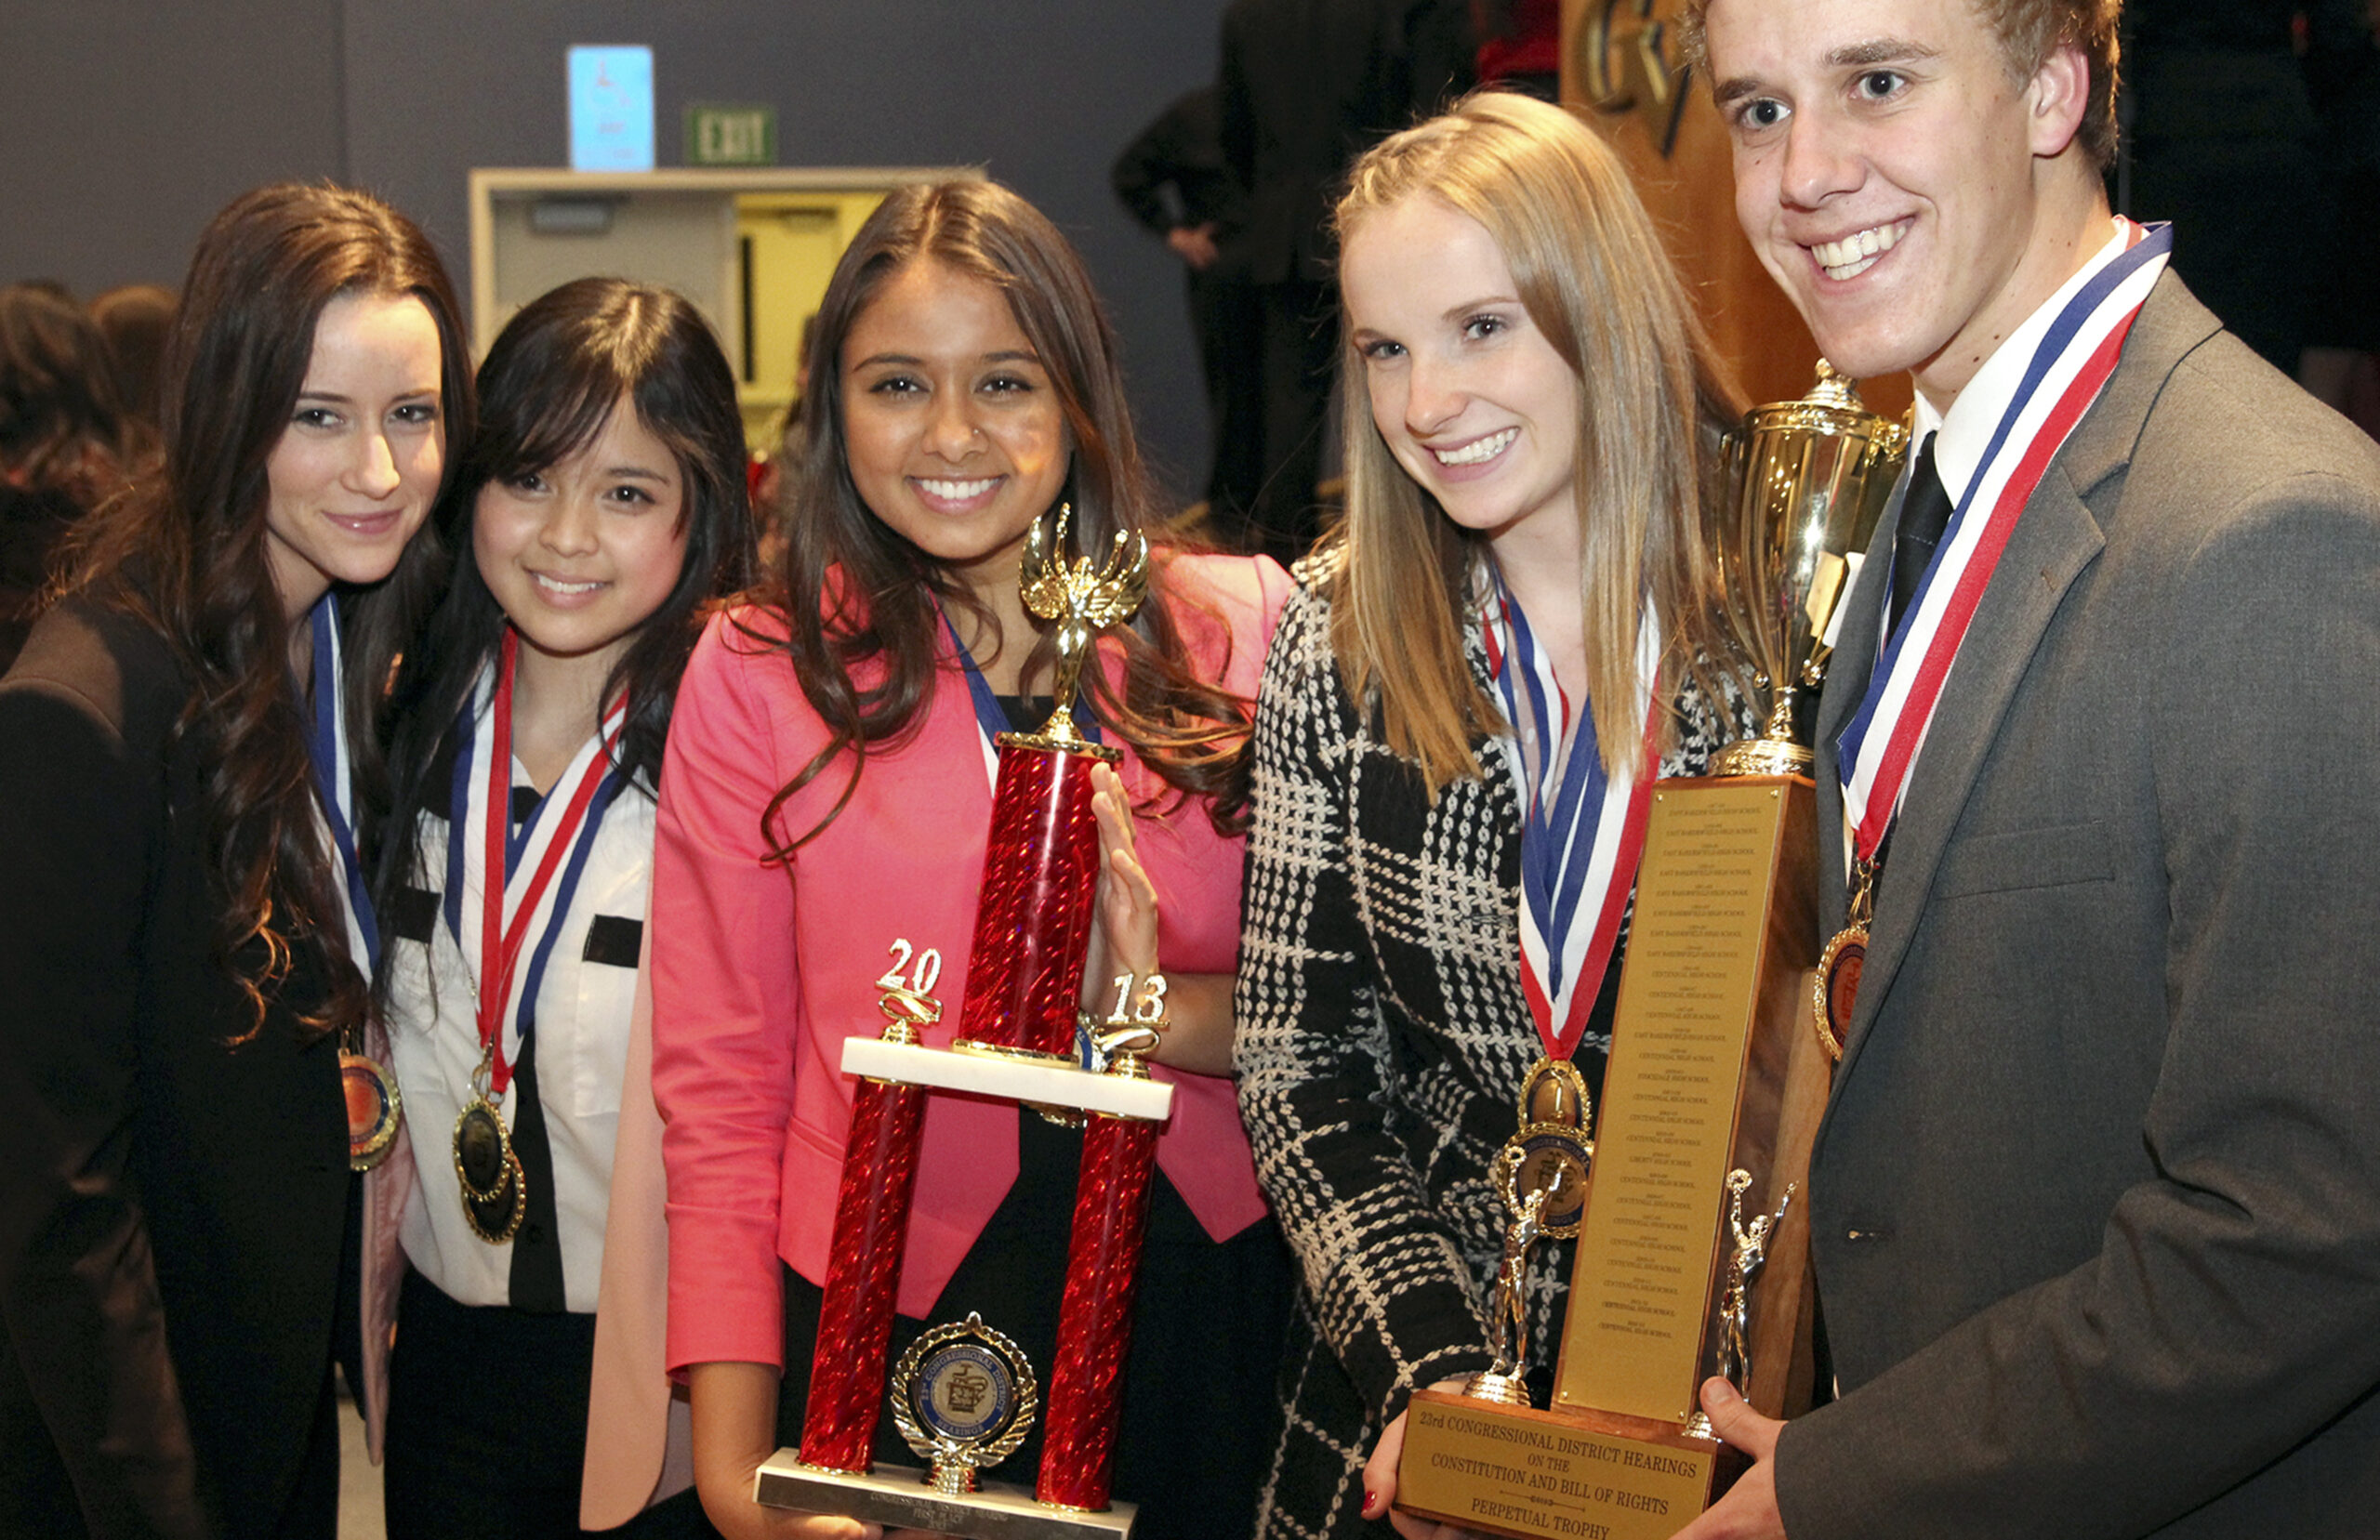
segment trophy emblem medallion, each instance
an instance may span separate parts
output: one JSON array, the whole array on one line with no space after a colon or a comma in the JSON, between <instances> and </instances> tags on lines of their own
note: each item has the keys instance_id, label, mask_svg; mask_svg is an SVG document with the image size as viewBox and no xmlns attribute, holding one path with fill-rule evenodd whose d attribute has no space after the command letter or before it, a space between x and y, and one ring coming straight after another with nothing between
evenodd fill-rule
<instances>
[{"instance_id":1,"label":"trophy emblem medallion","mask_svg":"<svg viewBox=\"0 0 2380 1540\"><path fill-rule=\"evenodd\" d=\"M979 1491L978 1471L999 1464L1025 1440L1038 1407L1038 1389L1025 1353L1015 1344L971 1312L964 1323L939 1326L921 1335L900 1359L892 1377L892 1406L896 1428L917 1455L930 1462L928 1480L938 1493L963 1494Z\"/></svg>"}]
</instances>

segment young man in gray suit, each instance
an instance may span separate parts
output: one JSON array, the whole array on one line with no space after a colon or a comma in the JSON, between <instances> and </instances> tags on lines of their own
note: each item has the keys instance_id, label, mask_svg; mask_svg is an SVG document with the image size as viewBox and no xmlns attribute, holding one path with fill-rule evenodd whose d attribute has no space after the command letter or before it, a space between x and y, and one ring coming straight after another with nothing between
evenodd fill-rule
<instances>
[{"instance_id":1,"label":"young man in gray suit","mask_svg":"<svg viewBox=\"0 0 2380 1540\"><path fill-rule=\"evenodd\" d=\"M2112 217L2100 177L2112 146L2116 0L1700 0L1704 58L1732 134L1739 220L1834 363L1856 376L1913 371L1924 448L1854 589L1818 725L1827 926L1873 916L1809 1186L1819 1295L1840 1398L1787 1426L1761 1419L1716 1380L1703 1399L1722 1437L1757 1457L1749 1475L1686 1536L2325 1536L2370 1533L2380 1514L2380 453L2231 337L2162 266L2165 235Z\"/></svg>"}]
</instances>

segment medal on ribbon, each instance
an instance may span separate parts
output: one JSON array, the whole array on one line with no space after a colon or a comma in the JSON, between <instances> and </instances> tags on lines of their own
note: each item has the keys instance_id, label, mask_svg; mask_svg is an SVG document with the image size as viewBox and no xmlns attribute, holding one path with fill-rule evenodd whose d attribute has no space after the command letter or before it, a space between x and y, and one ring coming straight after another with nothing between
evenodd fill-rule
<instances>
[{"instance_id":1,"label":"medal on ribbon","mask_svg":"<svg viewBox=\"0 0 2380 1540\"><path fill-rule=\"evenodd\" d=\"M1572 708L1518 606L1492 566L1486 638L1491 668L1514 735L1502 743L1523 799L1521 978L1543 1050L1525 1078L1519 1099L1520 1128L1506 1144L1522 1191L1548 1193L1539 1222L1549 1236L1575 1236L1582 1213L1592 1142L1592 1109L1584 1079L1572 1061L1615 950L1641 852L1652 783L1657 775L1659 636L1648 615L1639 628L1637 713L1646 724L1636 776L1617 783L1605 772L1591 711Z\"/></svg>"},{"instance_id":2,"label":"medal on ribbon","mask_svg":"<svg viewBox=\"0 0 2380 1540\"><path fill-rule=\"evenodd\" d=\"M343 658L335 596L326 593L311 613L312 672L309 755L324 826L334 856L334 879L342 899L350 954L367 971L377 968L378 951L377 921L356 849L351 786L346 773L348 736L343 685ZM342 1030L338 1060L351 1171L364 1172L379 1165L393 1147L402 1121L402 1099L390 1070L364 1051L362 1022L349 1022Z\"/></svg>"},{"instance_id":3,"label":"medal on ribbon","mask_svg":"<svg viewBox=\"0 0 2380 1540\"><path fill-rule=\"evenodd\" d=\"M1852 893L1846 923L1824 949L1813 993L1814 1024L1830 1056L1841 1060L1858 997L1886 838L1896 822L1948 674L2021 513L2067 439L2106 387L2135 318L2171 254L2171 229L2121 220L2121 251L2075 288L2046 331L1990 437L1977 473L1957 504L1900 626L1879 652L1863 701L1836 741L1846 822L1853 831Z\"/></svg>"},{"instance_id":4,"label":"medal on ribbon","mask_svg":"<svg viewBox=\"0 0 2380 1540\"><path fill-rule=\"evenodd\" d=\"M536 994L603 814L624 781L613 763L626 716L626 700L615 701L598 729L517 836L511 829L511 716L518 638L508 627L486 710L476 692L462 725L469 751L457 757L450 814L446 913L472 977L482 1057L470 1081L472 1095L454 1126L453 1152L467 1223L482 1239L498 1245L514 1238L526 1213L525 1178L501 1110L515 1063L505 1044L508 1024L521 1041L533 1031ZM477 855L481 923L466 928L460 913Z\"/></svg>"}]
</instances>

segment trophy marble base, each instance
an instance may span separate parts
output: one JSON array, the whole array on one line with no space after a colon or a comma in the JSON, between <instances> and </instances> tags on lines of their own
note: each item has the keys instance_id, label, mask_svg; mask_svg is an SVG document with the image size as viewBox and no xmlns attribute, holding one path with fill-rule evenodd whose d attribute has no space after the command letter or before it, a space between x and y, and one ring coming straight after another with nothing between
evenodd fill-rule
<instances>
[{"instance_id":1,"label":"trophy marble base","mask_svg":"<svg viewBox=\"0 0 2380 1540\"><path fill-rule=\"evenodd\" d=\"M800 1464L794 1449L784 1449L760 1467L756 1478L755 1501L764 1506L838 1514L886 1526L914 1529L970 1540L1126 1540L1136 1518L1136 1505L1118 1502L1101 1512L1082 1512L1043 1505L1027 1489L986 1480L978 1493L950 1496L934 1491L920 1469L884 1464L863 1475L822 1470Z\"/></svg>"},{"instance_id":2,"label":"trophy marble base","mask_svg":"<svg viewBox=\"0 0 2380 1540\"><path fill-rule=\"evenodd\" d=\"M878 1037L847 1037L840 1068L847 1074L899 1085L913 1085L1156 1122L1170 1118L1174 1092L1170 1083L1088 1073L1073 1065L884 1042Z\"/></svg>"},{"instance_id":3,"label":"trophy marble base","mask_svg":"<svg viewBox=\"0 0 2380 1540\"><path fill-rule=\"evenodd\" d=\"M1408 1414L1408 1453L1398 1471L1397 1508L1481 1533L1536 1540L1665 1540L1707 1507L1730 1456L1717 1442L1686 1435L1675 1425L1608 1415L1536 1411L1435 1391L1415 1394ZM1429 1452L1419 1461L1409 1452L1417 1436Z\"/></svg>"}]
</instances>

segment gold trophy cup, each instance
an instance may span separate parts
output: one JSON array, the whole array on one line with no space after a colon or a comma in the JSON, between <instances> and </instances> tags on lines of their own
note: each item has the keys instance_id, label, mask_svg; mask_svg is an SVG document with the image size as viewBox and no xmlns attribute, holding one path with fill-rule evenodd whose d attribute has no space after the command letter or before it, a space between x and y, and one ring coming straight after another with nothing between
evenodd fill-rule
<instances>
[{"instance_id":1,"label":"gold trophy cup","mask_svg":"<svg viewBox=\"0 0 2380 1540\"><path fill-rule=\"evenodd\" d=\"M1854 383L1820 359L1816 387L1803 399L1756 407L1728 441L1728 496L1707 510L1706 537L1719 564L1726 616L1767 697L1766 724L1760 736L1727 745L1713 766L1719 776L1808 774L1813 756L1794 728L1798 702L1815 696L1831 649L1832 620L1898 476L1909 436L1901 426L1863 409Z\"/></svg>"}]
</instances>

